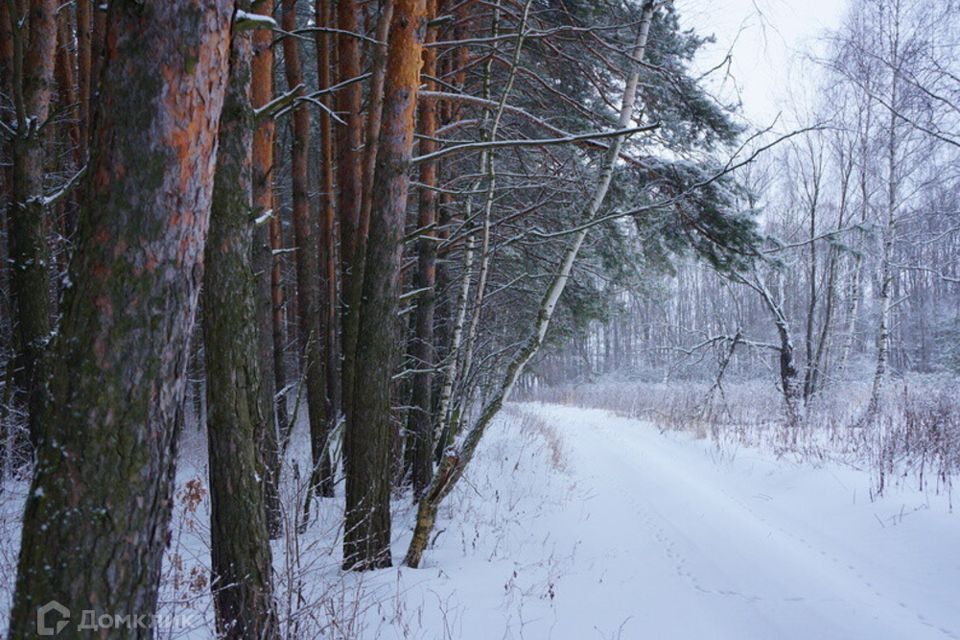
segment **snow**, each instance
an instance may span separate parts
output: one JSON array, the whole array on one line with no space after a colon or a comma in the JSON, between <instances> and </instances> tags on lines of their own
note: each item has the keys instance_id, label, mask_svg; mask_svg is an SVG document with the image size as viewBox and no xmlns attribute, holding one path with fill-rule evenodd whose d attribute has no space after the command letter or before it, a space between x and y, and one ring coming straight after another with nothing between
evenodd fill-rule
<instances>
[{"instance_id":1,"label":"snow","mask_svg":"<svg viewBox=\"0 0 960 640\"><path fill-rule=\"evenodd\" d=\"M436 547L427 553L424 570L389 570L378 578L403 601L402 611L417 611L422 630L404 633L396 627L377 627L377 637L528 638L704 638L731 639L960 638L960 612L956 605L960 558L955 542L960 526L945 496L927 495L907 489L876 502L868 500L869 474L850 468L797 464L755 451L719 452L713 445L683 434L663 434L648 424L600 411L526 404L521 409L539 416L562 443L564 470L552 469L549 455L532 444L517 454L517 418L500 419L469 477L473 486L459 487Z\"/></svg>"},{"instance_id":2,"label":"snow","mask_svg":"<svg viewBox=\"0 0 960 640\"><path fill-rule=\"evenodd\" d=\"M539 404L513 404L493 423L465 477L441 508L433 545L419 570L398 567L356 575L340 571L339 532L343 496L322 501L318 517L303 536L276 541L274 549L279 616L290 637L404 638L527 639L644 638L699 639L939 639L960 637L960 609L956 605L960 574L959 521L950 509L950 496L920 492L906 484L889 488L882 499L871 499L870 473L834 463L813 466L754 449L724 449L686 433L662 433L650 424L601 411ZM173 541L166 564L162 614L190 613L198 627L179 637L212 638L212 611L208 589L194 568L209 567L209 495L197 502L184 499L186 480L205 477L202 435L188 427L179 470ZM412 530L413 512L408 494L394 500L394 561L400 563ZM290 463L306 469L310 449L303 419L292 437ZM10 504L3 511L5 570L16 557ZM290 514L299 503L293 480L285 484L284 501ZM2 590L9 607L12 570Z\"/></svg>"},{"instance_id":3,"label":"snow","mask_svg":"<svg viewBox=\"0 0 960 640\"><path fill-rule=\"evenodd\" d=\"M257 26L259 28L277 29L278 27L276 22L272 17L265 15L252 13L241 10L236 10L235 23L246 23Z\"/></svg>"},{"instance_id":4,"label":"snow","mask_svg":"<svg viewBox=\"0 0 960 640\"><path fill-rule=\"evenodd\" d=\"M561 638L587 637L593 628L610 638L610 624L623 621L621 637L722 638L956 638L960 632L960 613L956 606L960 553L953 543L960 527L945 498L906 491L873 503L867 498L868 475L855 469L794 464L749 450L725 457L708 443L677 434L661 434L649 425L595 410L543 407L534 410L556 428L570 450L573 466L592 499L557 515L550 528L580 542L577 570L558 586Z\"/></svg>"},{"instance_id":5,"label":"snow","mask_svg":"<svg viewBox=\"0 0 960 640\"><path fill-rule=\"evenodd\" d=\"M254 225L255 227L259 227L265 224L270 221L273 217L274 212L273 209L268 209L255 218Z\"/></svg>"}]
</instances>

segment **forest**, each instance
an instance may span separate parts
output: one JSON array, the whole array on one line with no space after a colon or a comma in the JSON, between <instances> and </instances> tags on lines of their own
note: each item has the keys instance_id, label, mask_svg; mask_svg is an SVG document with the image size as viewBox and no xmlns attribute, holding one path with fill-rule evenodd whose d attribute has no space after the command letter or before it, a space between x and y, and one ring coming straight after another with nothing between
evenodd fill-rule
<instances>
[{"instance_id":1,"label":"forest","mask_svg":"<svg viewBox=\"0 0 960 640\"><path fill-rule=\"evenodd\" d=\"M960 10L957 0L847 0L814 40L792 50L799 76L782 69L778 113L758 120L737 88L744 55L736 33L716 33L694 18L707 2L688 0L0 0L0 624L9 638L285 638L954 638L960 636L952 482L960 472ZM734 3L775 34L774 2Z\"/></svg>"}]
</instances>

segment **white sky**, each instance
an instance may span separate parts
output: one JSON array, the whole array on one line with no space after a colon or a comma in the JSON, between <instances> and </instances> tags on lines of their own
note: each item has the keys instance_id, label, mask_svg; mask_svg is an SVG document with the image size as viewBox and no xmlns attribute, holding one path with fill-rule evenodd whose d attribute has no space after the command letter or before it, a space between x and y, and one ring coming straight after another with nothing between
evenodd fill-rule
<instances>
[{"instance_id":1,"label":"white sky","mask_svg":"<svg viewBox=\"0 0 960 640\"><path fill-rule=\"evenodd\" d=\"M701 35L715 34L717 42L707 47L697 61L702 72L721 62L728 51L732 51L731 76L720 86L724 74L717 70L712 88L725 102L734 101L738 89L746 118L757 126L769 125L780 111L788 111L792 93L804 96L804 87L811 88L813 83L811 65L804 62L804 53L817 48L819 39L827 29L837 28L841 23L847 7L847 0L674 0L683 27L692 27Z\"/></svg>"}]
</instances>

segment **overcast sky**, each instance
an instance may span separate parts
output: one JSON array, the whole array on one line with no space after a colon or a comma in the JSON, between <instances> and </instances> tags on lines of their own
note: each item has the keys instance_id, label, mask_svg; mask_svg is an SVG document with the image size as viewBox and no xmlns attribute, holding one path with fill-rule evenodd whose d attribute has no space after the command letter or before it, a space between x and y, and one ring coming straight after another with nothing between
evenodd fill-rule
<instances>
[{"instance_id":1,"label":"overcast sky","mask_svg":"<svg viewBox=\"0 0 960 640\"><path fill-rule=\"evenodd\" d=\"M768 125L788 103L792 88L811 86L813 80L810 65L803 65L803 54L816 47L825 30L838 28L848 5L845 0L675 0L682 24L696 29L699 34L714 34L718 41L706 49L698 61L701 69L705 70L721 62L727 52L732 50L733 57L730 72L736 84L728 78L721 87L722 74L717 72L714 87L726 101L735 99L735 87L739 92L746 118L756 125Z\"/></svg>"}]
</instances>

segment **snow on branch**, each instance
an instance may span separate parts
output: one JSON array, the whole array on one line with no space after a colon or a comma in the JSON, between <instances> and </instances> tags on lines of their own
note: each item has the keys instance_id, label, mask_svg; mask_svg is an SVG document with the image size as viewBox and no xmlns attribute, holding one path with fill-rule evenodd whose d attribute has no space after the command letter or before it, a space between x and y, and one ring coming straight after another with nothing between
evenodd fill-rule
<instances>
[{"instance_id":1,"label":"snow on branch","mask_svg":"<svg viewBox=\"0 0 960 640\"><path fill-rule=\"evenodd\" d=\"M267 29L274 30L278 28L276 21L271 16L252 13L241 10L237 10L234 20L236 32L257 29Z\"/></svg>"},{"instance_id":2,"label":"snow on branch","mask_svg":"<svg viewBox=\"0 0 960 640\"><path fill-rule=\"evenodd\" d=\"M297 98L301 95L305 87L302 83L275 98L261 107L254 110L255 119L259 120L277 116L282 111L287 107Z\"/></svg>"},{"instance_id":3,"label":"snow on branch","mask_svg":"<svg viewBox=\"0 0 960 640\"><path fill-rule=\"evenodd\" d=\"M34 203L38 204L42 207L49 207L61 200L75 188L81 178L86 174L87 167L86 165L75 174L59 189L55 192L47 196L34 196L28 199L28 203Z\"/></svg>"}]
</instances>

